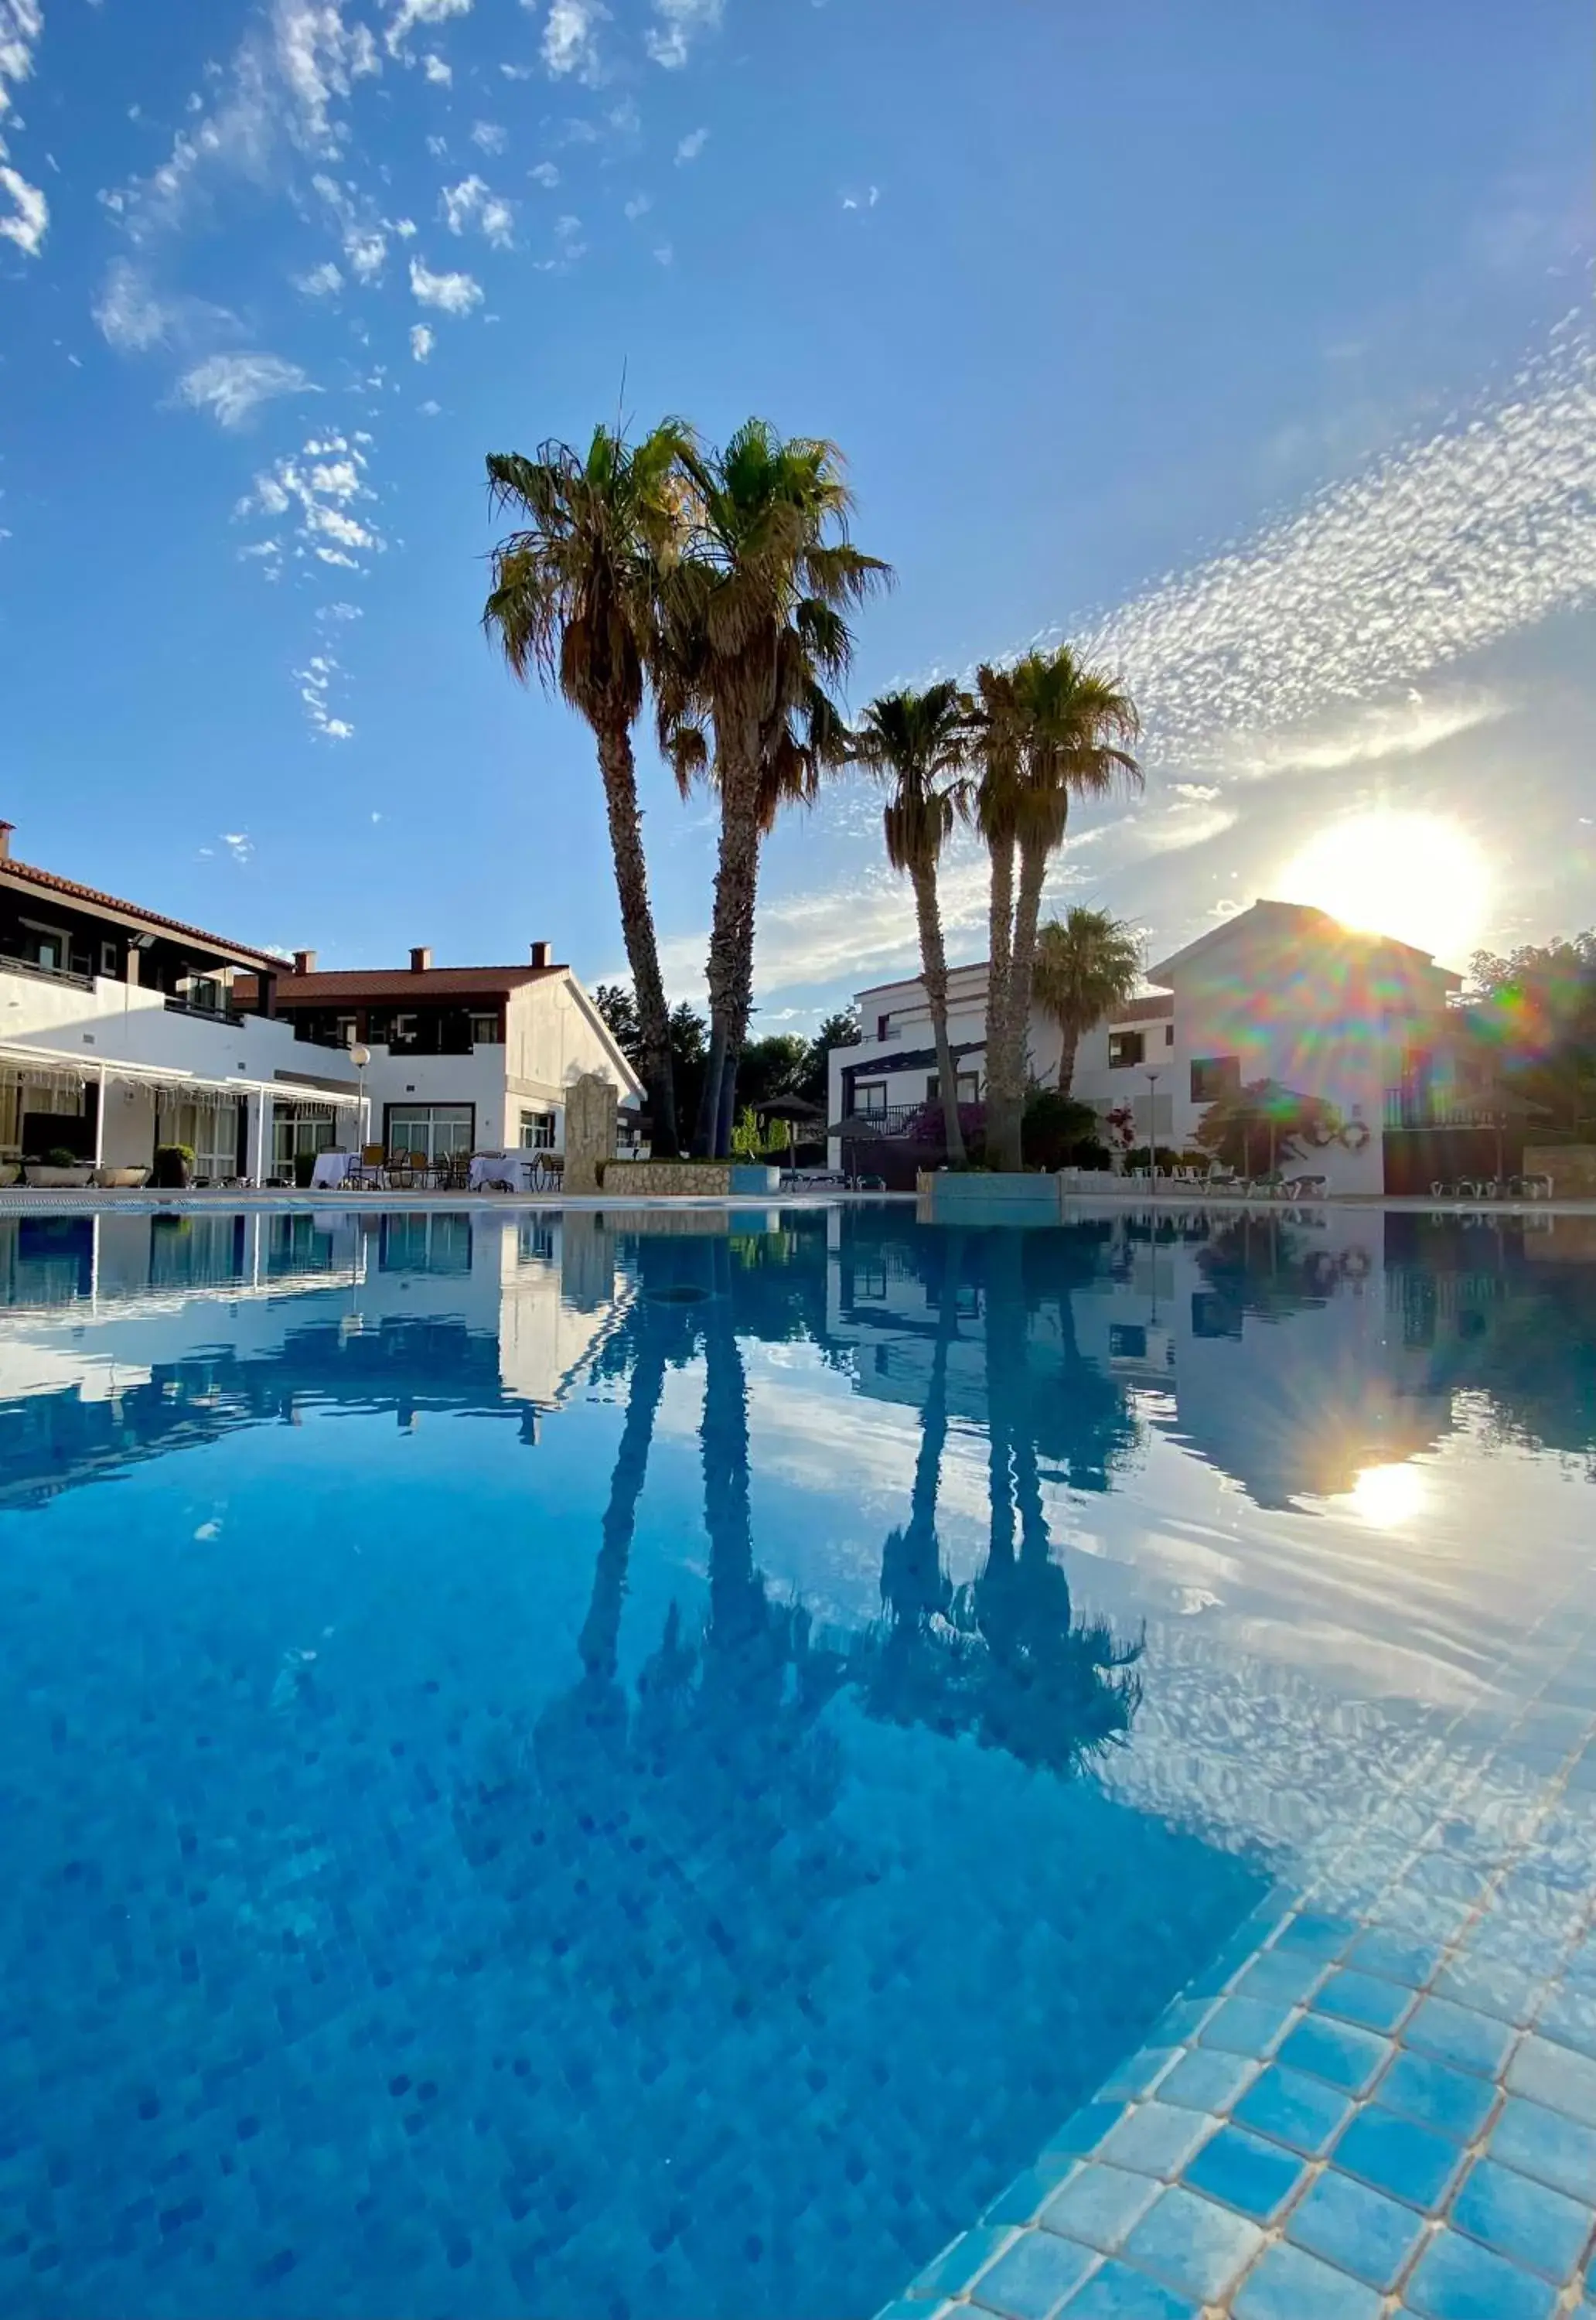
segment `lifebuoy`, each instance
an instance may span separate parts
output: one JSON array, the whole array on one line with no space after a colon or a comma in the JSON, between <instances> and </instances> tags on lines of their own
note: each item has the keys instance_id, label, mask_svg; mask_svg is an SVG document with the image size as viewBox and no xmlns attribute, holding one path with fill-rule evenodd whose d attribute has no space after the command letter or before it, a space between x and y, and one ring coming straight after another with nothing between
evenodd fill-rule
<instances>
[{"instance_id":1,"label":"lifebuoy","mask_svg":"<svg viewBox=\"0 0 1596 2320\"><path fill-rule=\"evenodd\" d=\"M1370 1128L1365 1121L1352 1120L1343 1127L1339 1132L1340 1140L1345 1148L1356 1152L1365 1149L1370 1142Z\"/></svg>"}]
</instances>

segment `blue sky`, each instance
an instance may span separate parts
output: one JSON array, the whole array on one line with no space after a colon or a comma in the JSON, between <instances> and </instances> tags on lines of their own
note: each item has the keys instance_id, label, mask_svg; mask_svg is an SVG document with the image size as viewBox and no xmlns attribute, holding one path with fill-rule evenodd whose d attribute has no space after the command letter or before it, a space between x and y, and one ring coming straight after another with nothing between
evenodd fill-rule
<instances>
[{"instance_id":1,"label":"blue sky","mask_svg":"<svg viewBox=\"0 0 1596 2320\"><path fill-rule=\"evenodd\" d=\"M0 0L0 802L23 856L248 938L318 947L324 964L390 963L423 940L444 960L516 958L539 936L594 979L621 957L590 739L568 711L514 688L483 642L484 453L676 411L715 439L752 411L842 444L859 499L855 536L897 567L895 592L862 619L853 697L1065 633L1121 668L1147 712L1146 796L1081 819L1052 892L1106 904L1144 926L1153 957L1262 893L1292 892L1436 944L1446 956L1595 921L1596 384L1590 318L1591 43L1585 0L1232 0L1108 8L1049 0ZM876 802L847 784L768 848L757 974L765 1025L796 1024L914 959L908 898L881 864ZM696 996L713 860L708 802L682 806L651 762L645 774L657 911L675 990ZM982 865L961 851L946 879L955 955L982 951Z\"/></svg>"}]
</instances>

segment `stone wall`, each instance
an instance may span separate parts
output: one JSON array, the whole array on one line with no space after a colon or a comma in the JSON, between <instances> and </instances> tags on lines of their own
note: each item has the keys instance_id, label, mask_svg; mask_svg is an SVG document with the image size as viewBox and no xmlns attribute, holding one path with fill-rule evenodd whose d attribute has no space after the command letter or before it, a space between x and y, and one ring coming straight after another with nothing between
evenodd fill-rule
<instances>
[{"instance_id":1,"label":"stone wall","mask_svg":"<svg viewBox=\"0 0 1596 2320\"><path fill-rule=\"evenodd\" d=\"M1539 1146L1527 1143L1524 1150L1522 1166L1524 1174L1546 1174L1552 1179L1554 1198L1596 1199L1596 1146Z\"/></svg>"},{"instance_id":2,"label":"stone wall","mask_svg":"<svg viewBox=\"0 0 1596 2320\"><path fill-rule=\"evenodd\" d=\"M731 1190L731 1168L729 1163L611 1160L602 1169L602 1183L605 1195L726 1197Z\"/></svg>"}]
</instances>

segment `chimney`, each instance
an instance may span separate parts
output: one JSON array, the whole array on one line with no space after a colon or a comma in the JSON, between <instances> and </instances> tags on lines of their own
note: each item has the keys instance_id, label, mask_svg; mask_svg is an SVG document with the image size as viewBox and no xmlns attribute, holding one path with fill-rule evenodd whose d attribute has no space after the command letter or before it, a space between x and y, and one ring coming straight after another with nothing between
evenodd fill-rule
<instances>
[{"instance_id":1,"label":"chimney","mask_svg":"<svg viewBox=\"0 0 1596 2320\"><path fill-rule=\"evenodd\" d=\"M0 862L10 859L10 842L15 826L7 820L0 820Z\"/></svg>"},{"instance_id":2,"label":"chimney","mask_svg":"<svg viewBox=\"0 0 1596 2320\"><path fill-rule=\"evenodd\" d=\"M551 945L544 939L531 942L530 948L530 965L535 968L547 968L550 964Z\"/></svg>"},{"instance_id":3,"label":"chimney","mask_svg":"<svg viewBox=\"0 0 1596 2320\"><path fill-rule=\"evenodd\" d=\"M413 973L421 974L431 970L432 954L430 947L412 947L410 953L410 968Z\"/></svg>"},{"instance_id":4,"label":"chimney","mask_svg":"<svg viewBox=\"0 0 1596 2320\"><path fill-rule=\"evenodd\" d=\"M293 953L294 973L299 976L307 976L315 974L317 965L317 952L313 949L298 949Z\"/></svg>"}]
</instances>

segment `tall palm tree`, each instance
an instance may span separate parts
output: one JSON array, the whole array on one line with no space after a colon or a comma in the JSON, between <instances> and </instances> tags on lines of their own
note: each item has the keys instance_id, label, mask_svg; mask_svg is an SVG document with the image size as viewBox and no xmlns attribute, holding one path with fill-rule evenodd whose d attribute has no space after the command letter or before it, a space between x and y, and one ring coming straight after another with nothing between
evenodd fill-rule
<instances>
[{"instance_id":1,"label":"tall palm tree","mask_svg":"<svg viewBox=\"0 0 1596 2320\"><path fill-rule=\"evenodd\" d=\"M749 1017L760 840L785 801L812 796L822 769L845 755L846 727L830 691L847 673L854 641L844 616L889 577L889 566L853 548L846 534L851 500L837 447L824 440L783 438L766 421L749 419L717 455L689 454L685 465L693 487L691 541L667 589L667 671L658 695L661 738L683 780L708 771L720 793L721 830L708 966L711 1048L695 1144L709 1155L727 1150L734 1106L736 1065Z\"/></svg>"},{"instance_id":2,"label":"tall palm tree","mask_svg":"<svg viewBox=\"0 0 1596 2320\"><path fill-rule=\"evenodd\" d=\"M495 515L509 510L521 524L492 551L493 585L483 612L484 627L497 637L511 671L524 683L534 672L579 711L594 731L605 797L621 926L633 986L657 1150L674 1155L678 1143L668 1019L648 885L631 733L658 649L660 587L681 551L684 465L694 445L686 424L669 418L634 445L618 428L596 427L585 457L564 442L547 441L531 459L515 453L488 456L489 499Z\"/></svg>"},{"instance_id":3,"label":"tall palm tree","mask_svg":"<svg viewBox=\"0 0 1596 2320\"><path fill-rule=\"evenodd\" d=\"M880 696L866 705L849 755L892 788L882 815L886 850L892 866L911 878L916 910L923 977L930 1013L948 1157L958 1166L966 1158L948 1029L948 965L938 892L938 863L968 797L966 775L971 730L970 703L955 683L943 680L921 693L908 689Z\"/></svg>"},{"instance_id":4,"label":"tall palm tree","mask_svg":"<svg viewBox=\"0 0 1596 2320\"><path fill-rule=\"evenodd\" d=\"M1076 904L1038 930L1033 983L1035 1001L1059 1028L1062 1042L1056 1084L1063 1094L1070 1093L1080 1037L1132 997L1141 975L1141 943L1129 925L1104 911Z\"/></svg>"},{"instance_id":5,"label":"tall palm tree","mask_svg":"<svg viewBox=\"0 0 1596 2320\"><path fill-rule=\"evenodd\" d=\"M988 1003L988 1156L1001 1169L1019 1168L1025 1047L1042 892L1050 858L1063 841L1073 798L1106 796L1121 784L1140 784L1141 770L1127 747L1139 734L1139 718L1131 697L1114 678L1086 667L1066 644L1047 654L1031 653L1005 672L977 671L984 763L975 813L993 859L993 968L998 1004ZM1013 915L1005 929L997 925L1001 909L1011 893Z\"/></svg>"}]
</instances>

